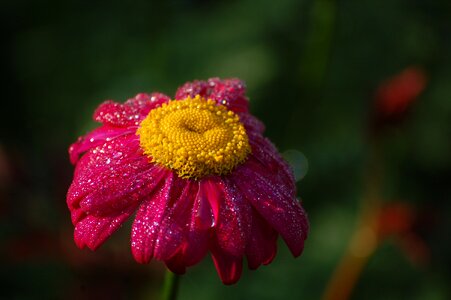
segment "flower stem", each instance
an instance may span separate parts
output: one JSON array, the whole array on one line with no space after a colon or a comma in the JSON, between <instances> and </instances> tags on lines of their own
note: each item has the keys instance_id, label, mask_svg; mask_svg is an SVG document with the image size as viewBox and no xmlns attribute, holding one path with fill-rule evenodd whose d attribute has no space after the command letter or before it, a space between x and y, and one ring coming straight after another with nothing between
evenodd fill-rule
<instances>
[{"instance_id":1,"label":"flower stem","mask_svg":"<svg viewBox=\"0 0 451 300\"><path fill-rule=\"evenodd\" d=\"M326 288L322 298L324 300L346 300L350 298L353 290L357 283L367 262L377 249L380 244L380 240L378 234L378 218L381 204L380 197L381 182L383 176L380 147L377 141L372 141L370 144L370 151L366 168L365 185L365 189L358 218L358 223L346 250L334 272Z\"/></svg>"},{"instance_id":2,"label":"flower stem","mask_svg":"<svg viewBox=\"0 0 451 300\"><path fill-rule=\"evenodd\" d=\"M177 296L179 281L179 276L175 274L168 270L166 270L164 282L162 292L162 299L165 300L176 300Z\"/></svg>"}]
</instances>

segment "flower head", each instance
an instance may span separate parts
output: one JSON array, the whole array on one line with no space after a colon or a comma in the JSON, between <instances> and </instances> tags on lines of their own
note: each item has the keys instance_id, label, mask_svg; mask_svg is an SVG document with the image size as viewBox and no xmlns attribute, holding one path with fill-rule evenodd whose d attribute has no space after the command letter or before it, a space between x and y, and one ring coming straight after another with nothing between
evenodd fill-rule
<instances>
[{"instance_id":1,"label":"flower head","mask_svg":"<svg viewBox=\"0 0 451 300\"><path fill-rule=\"evenodd\" d=\"M184 84L177 92L174 100L160 93L140 94L122 104L107 100L94 112L94 119L103 125L77 140L69 149L71 161L76 165L74 178L67 195L67 202L75 228L74 237L77 247L95 250L136 211L136 216L132 226L131 245L133 256L140 263L147 263L153 258L163 261L174 273L184 273L186 268L197 263L210 251L221 280L227 284L235 283L241 275L243 257L246 256L249 268L254 269L271 262L276 253L276 241L280 233L295 257L301 254L309 227L306 215L295 195L295 185L292 171L268 139L263 136L264 125L249 113L244 84L239 79L213 79Z\"/></svg>"}]
</instances>

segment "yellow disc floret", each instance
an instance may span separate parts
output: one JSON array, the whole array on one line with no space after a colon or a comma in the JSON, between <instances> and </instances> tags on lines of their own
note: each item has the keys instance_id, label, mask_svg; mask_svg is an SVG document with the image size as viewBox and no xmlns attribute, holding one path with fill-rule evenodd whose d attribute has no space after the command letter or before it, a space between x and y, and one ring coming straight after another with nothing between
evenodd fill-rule
<instances>
[{"instance_id":1,"label":"yellow disc floret","mask_svg":"<svg viewBox=\"0 0 451 300\"><path fill-rule=\"evenodd\" d=\"M188 97L182 100L174 100L150 111L149 115L142 121L137 132L140 138L140 144L145 154L152 158L152 162L159 164L175 171L180 177L185 178L199 179L208 175L227 175L238 165L244 162L251 150L245 129L239 119L238 115L212 100L197 96L193 98Z\"/></svg>"}]
</instances>

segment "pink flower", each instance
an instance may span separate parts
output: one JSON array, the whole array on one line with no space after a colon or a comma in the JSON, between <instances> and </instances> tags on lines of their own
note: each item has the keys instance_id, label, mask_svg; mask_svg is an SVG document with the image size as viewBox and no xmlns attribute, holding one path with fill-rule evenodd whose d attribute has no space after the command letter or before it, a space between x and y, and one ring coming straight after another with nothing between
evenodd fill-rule
<instances>
[{"instance_id":1,"label":"pink flower","mask_svg":"<svg viewBox=\"0 0 451 300\"><path fill-rule=\"evenodd\" d=\"M251 270L269 264L276 254L276 240L280 233L294 256L301 255L309 227L307 217L295 194L295 183L291 169L281 157L272 143L263 136L264 125L249 113L244 83L237 79L213 79L188 83L178 89L174 100L160 93L140 94L122 104L107 100L94 112L94 119L103 125L77 140L69 149L71 162L76 165L73 181L67 195L67 202L75 228L74 237L77 247L95 250L136 211L136 216L132 226L131 247L134 258L140 263L147 263L153 258L163 261L175 273L184 273L187 267L194 265L210 252L221 280L226 284L233 284L240 278L244 255Z\"/></svg>"}]
</instances>

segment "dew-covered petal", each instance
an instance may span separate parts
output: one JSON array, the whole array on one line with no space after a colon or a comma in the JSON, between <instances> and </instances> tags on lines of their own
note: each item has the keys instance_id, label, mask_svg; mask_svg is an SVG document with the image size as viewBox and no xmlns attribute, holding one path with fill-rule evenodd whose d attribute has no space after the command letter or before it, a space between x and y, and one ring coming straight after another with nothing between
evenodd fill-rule
<instances>
[{"instance_id":1,"label":"dew-covered petal","mask_svg":"<svg viewBox=\"0 0 451 300\"><path fill-rule=\"evenodd\" d=\"M254 116L248 113L244 112L242 113L238 113L241 122L244 126L247 132L252 132L257 134L261 134L265 131L265 127L263 123L258 119Z\"/></svg>"},{"instance_id":2,"label":"dew-covered petal","mask_svg":"<svg viewBox=\"0 0 451 300\"><path fill-rule=\"evenodd\" d=\"M156 166L152 166L151 168L136 172L136 173L129 176L130 177L127 181L119 182L116 185L112 182L105 185L91 193L88 194L80 200L79 205L83 210L98 216L104 216L122 209L134 203L142 201L143 198L152 193L158 186L161 181L164 180L166 172L163 168ZM125 172L129 171L128 168L122 168L118 170L119 173L122 169Z\"/></svg>"},{"instance_id":3,"label":"dew-covered petal","mask_svg":"<svg viewBox=\"0 0 451 300\"><path fill-rule=\"evenodd\" d=\"M248 112L248 101L245 95L246 87L243 81L234 78L228 79L211 78L206 81L199 81L187 82L177 90L175 98L178 99L183 99L187 97L192 97L199 95L214 100L218 103L224 105L234 112Z\"/></svg>"},{"instance_id":4,"label":"dew-covered petal","mask_svg":"<svg viewBox=\"0 0 451 300\"><path fill-rule=\"evenodd\" d=\"M242 256L235 256L228 254L221 250L216 241L212 241L210 248L212 258L216 268L218 274L221 280L224 284L229 285L233 284L237 282L241 276L242 270Z\"/></svg>"},{"instance_id":5,"label":"dew-covered petal","mask_svg":"<svg viewBox=\"0 0 451 300\"><path fill-rule=\"evenodd\" d=\"M189 97L193 98L197 95L202 95L200 96L207 97L210 93L211 95L211 88L206 81L194 80L196 81L191 82L187 82L183 85L178 88L175 95L175 99L180 100Z\"/></svg>"},{"instance_id":6,"label":"dew-covered petal","mask_svg":"<svg viewBox=\"0 0 451 300\"><path fill-rule=\"evenodd\" d=\"M248 133L249 140L252 150L251 156L260 162L271 176L275 176L279 178L288 188L294 196L296 191L294 175L292 170L289 164L282 158L274 145L266 138L259 134L252 133Z\"/></svg>"},{"instance_id":7,"label":"dew-covered petal","mask_svg":"<svg viewBox=\"0 0 451 300\"><path fill-rule=\"evenodd\" d=\"M149 163L149 158L140 153L139 142L135 134L131 134L118 137L92 149L82 157L76 166L74 178L67 195L67 202L68 206L71 211L76 210L80 208L84 211L97 216L106 216L110 214L114 214L132 204L138 202L150 193L164 176L164 169Z\"/></svg>"},{"instance_id":8,"label":"dew-covered petal","mask_svg":"<svg viewBox=\"0 0 451 300\"><path fill-rule=\"evenodd\" d=\"M179 179L171 172L167 172L165 182L160 188L156 190L154 194L145 199L143 203L141 204L132 227L131 242L132 253L136 261L140 263L147 263L154 257L155 251L160 251L160 245L163 241L159 240L159 235L164 218L171 213L168 212L173 209L172 205L176 198L172 198L179 193L180 185L178 181Z\"/></svg>"},{"instance_id":9,"label":"dew-covered petal","mask_svg":"<svg viewBox=\"0 0 451 300\"><path fill-rule=\"evenodd\" d=\"M214 223L214 217L213 212L207 197L207 193L204 187L199 182L193 191L192 191L195 196L188 227L186 232L185 239L181 253L186 266L191 266L199 262L208 252L208 241L210 237L210 231Z\"/></svg>"},{"instance_id":10,"label":"dew-covered petal","mask_svg":"<svg viewBox=\"0 0 451 300\"><path fill-rule=\"evenodd\" d=\"M243 166L249 170L254 173L254 177L258 177L269 185L271 186L278 187L278 191L284 196L290 198L295 198L295 187L294 183L290 180L286 180L286 177L281 174L281 171L277 172L270 169L258 159L251 154L248 159Z\"/></svg>"},{"instance_id":11,"label":"dew-covered petal","mask_svg":"<svg viewBox=\"0 0 451 300\"><path fill-rule=\"evenodd\" d=\"M135 210L136 206L130 206L125 210L117 215L113 216L103 217L97 217L89 215L78 221L75 226L74 237L75 243L79 248L83 248L86 246L90 249L94 251L122 225L125 221Z\"/></svg>"},{"instance_id":12,"label":"dew-covered petal","mask_svg":"<svg viewBox=\"0 0 451 300\"><path fill-rule=\"evenodd\" d=\"M71 215L72 224L75 225L82 219L86 216L86 212L78 206L76 207L70 207L70 211Z\"/></svg>"},{"instance_id":13,"label":"dew-covered petal","mask_svg":"<svg viewBox=\"0 0 451 300\"><path fill-rule=\"evenodd\" d=\"M194 189L197 185L192 182L187 180L178 180L184 185L180 195L177 199L172 199L174 203L171 209L168 209L162 221L158 235L158 247L155 247L154 256L156 259L166 261L171 260L173 256L175 256L177 251L181 251L186 238L186 233L189 228L189 224L191 217L191 213L193 206L193 201L195 197Z\"/></svg>"},{"instance_id":14,"label":"dew-covered petal","mask_svg":"<svg viewBox=\"0 0 451 300\"><path fill-rule=\"evenodd\" d=\"M106 125L98 128L92 131L86 135L78 138L77 142L73 143L69 148L69 152L70 160L72 164L76 164L82 154L89 150L115 138L121 136L133 133L137 130L128 128L119 128Z\"/></svg>"},{"instance_id":15,"label":"dew-covered petal","mask_svg":"<svg viewBox=\"0 0 451 300\"><path fill-rule=\"evenodd\" d=\"M180 247L181 247L185 237L185 231L189 220L192 207L192 202L193 196L190 182L177 176L174 176L172 186L171 184L168 204L165 212L162 218L158 233L156 236L156 241L154 249L154 259L165 261L174 256Z\"/></svg>"},{"instance_id":16,"label":"dew-covered petal","mask_svg":"<svg viewBox=\"0 0 451 300\"><path fill-rule=\"evenodd\" d=\"M257 269L261 264L265 265L270 263L276 255L277 249L277 240L278 234L258 213L254 211L252 219L252 229L251 234L248 241L246 249L246 255L248 263L248 267L253 270Z\"/></svg>"},{"instance_id":17,"label":"dew-covered petal","mask_svg":"<svg viewBox=\"0 0 451 300\"><path fill-rule=\"evenodd\" d=\"M176 273L180 274L184 273L186 267L197 264L208 252L208 242L211 235L210 232L215 221L211 207L207 198L208 192L203 184L196 182L191 182L189 195L189 197L185 199L191 201L191 207L187 209L189 214L189 218L186 228L185 226L184 240L176 255L165 262L169 269ZM181 205L178 209L184 208Z\"/></svg>"},{"instance_id":18,"label":"dew-covered petal","mask_svg":"<svg viewBox=\"0 0 451 300\"><path fill-rule=\"evenodd\" d=\"M214 233L216 236L218 247L224 252L236 257L243 256L251 228L252 214L252 208L232 181L227 177L220 178L215 176L212 180L205 180L207 185L213 187L209 190L217 190L216 194L209 193L206 197L213 197L219 204L219 215L216 223L214 227Z\"/></svg>"},{"instance_id":19,"label":"dew-covered petal","mask_svg":"<svg viewBox=\"0 0 451 300\"><path fill-rule=\"evenodd\" d=\"M209 178L199 181L198 201L203 202L207 201L211 209L214 220L213 224L217 224L219 217L221 206L222 199L223 197L221 192L216 185L216 183Z\"/></svg>"},{"instance_id":20,"label":"dew-covered petal","mask_svg":"<svg viewBox=\"0 0 451 300\"><path fill-rule=\"evenodd\" d=\"M130 99L123 104L108 100L101 104L95 111L93 116L94 120L101 123L119 127L136 127L146 117L150 110L151 110L170 100L169 96L159 93L155 93L149 94L141 93Z\"/></svg>"},{"instance_id":21,"label":"dew-covered petal","mask_svg":"<svg viewBox=\"0 0 451 300\"><path fill-rule=\"evenodd\" d=\"M294 196L292 197L288 196L282 191L280 186L274 186L256 173L243 165L234 172L234 181L251 204L259 213L275 230L281 234L294 256L299 256L302 252L304 244L308 231L308 224L307 217L304 210Z\"/></svg>"}]
</instances>

